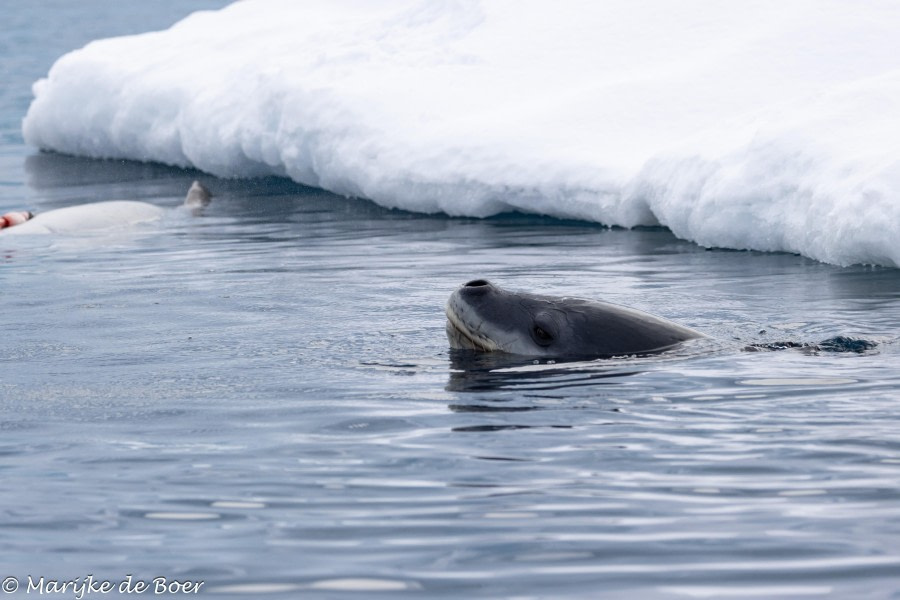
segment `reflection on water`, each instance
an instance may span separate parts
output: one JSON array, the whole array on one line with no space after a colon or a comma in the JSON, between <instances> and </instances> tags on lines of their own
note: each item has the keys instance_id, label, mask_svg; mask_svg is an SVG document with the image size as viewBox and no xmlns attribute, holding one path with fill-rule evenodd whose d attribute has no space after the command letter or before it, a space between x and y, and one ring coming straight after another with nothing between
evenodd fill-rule
<instances>
[{"instance_id":1,"label":"reflection on water","mask_svg":"<svg viewBox=\"0 0 900 600\"><path fill-rule=\"evenodd\" d=\"M488 353L469 350L451 349L449 353L450 363L450 378L446 387L447 391L460 392L515 391L527 396L537 393L553 393L559 391L559 396L564 396L569 388L580 386L590 386L619 383L616 381L605 382L604 379L626 377L640 373L631 369L645 361L634 359L584 361L580 362L558 362L554 360L537 359L497 352Z\"/></svg>"},{"instance_id":2,"label":"reflection on water","mask_svg":"<svg viewBox=\"0 0 900 600\"><path fill-rule=\"evenodd\" d=\"M175 206L192 180L200 177L215 197L201 219L164 219L156 228L89 240L54 238L40 246L2 247L0 296L7 320L0 349L4 484L18 493L0 508L0 526L20 532L5 545L6 568L18 573L53 571L54 577L183 574L206 581L209 597L332 597L371 592L427 597L685 597L723 594L887 596L897 587L900 564L900 451L896 327L900 319L900 277L896 271L863 268L839 269L790 255L707 251L676 239L664 229L629 231L519 214L479 220L408 214L298 186L286 180L224 181L168 167L82 160L42 153L27 161L35 207L43 210L80 202L127 198ZM448 349L443 305L457 285L476 276L488 277L511 288L610 300L665 316L711 335L711 339L659 357L562 363ZM879 342L865 352L742 352L744 346L790 340L813 343L837 336Z\"/></svg>"},{"instance_id":3,"label":"reflection on water","mask_svg":"<svg viewBox=\"0 0 900 600\"><path fill-rule=\"evenodd\" d=\"M28 185L37 190L46 190L56 188L67 188L107 184L119 184L127 182L160 181L170 182L180 175L190 173L202 175L199 171L181 169L154 163L144 163L122 160L96 160L41 151L27 156L24 163ZM147 189L143 186L132 186L141 191Z\"/></svg>"}]
</instances>

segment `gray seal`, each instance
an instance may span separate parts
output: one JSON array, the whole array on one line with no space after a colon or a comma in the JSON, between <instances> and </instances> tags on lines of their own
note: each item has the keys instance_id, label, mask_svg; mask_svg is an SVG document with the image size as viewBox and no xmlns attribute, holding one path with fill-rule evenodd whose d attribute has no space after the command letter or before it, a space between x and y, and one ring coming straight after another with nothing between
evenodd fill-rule
<instances>
[{"instance_id":1,"label":"gray seal","mask_svg":"<svg viewBox=\"0 0 900 600\"><path fill-rule=\"evenodd\" d=\"M569 297L556 297L503 290L482 278L465 283L451 295L446 305L448 339L452 348L552 358L605 358L636 355L640 356L657 354L671 349L688 340L705 337L700 333L659 317L634 309L609 303Z\"/></svg>"}]
</instances>

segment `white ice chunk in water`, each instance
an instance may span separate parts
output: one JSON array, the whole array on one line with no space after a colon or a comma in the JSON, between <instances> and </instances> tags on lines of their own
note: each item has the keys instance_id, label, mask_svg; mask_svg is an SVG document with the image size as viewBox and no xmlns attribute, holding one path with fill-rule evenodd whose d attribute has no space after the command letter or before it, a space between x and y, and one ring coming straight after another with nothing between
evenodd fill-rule
<instances>
[{"instance_id":1,"label":"white ice chunk in water","mask_svg":"<svg viewBox=\"0 0 900 600\"><path fill-rule=\"evenodd\" d=\"M850 4L814 0L726 2L711 0L629 0L540 2L528 0L336 0L329 2L242 0L219 11L195 13L166 31L98 41L62 57L34 87L35 99L23 123L24 138L36 147L92 157L123 158L195 167L226 178L284 174L299 182L409 210L475 216L514 210L592 220L612 225L664 224L680 237L708 246L794 252L836 264L869 263L900 267L900 5L870 0Z\"/></svg>"}]
</instances>

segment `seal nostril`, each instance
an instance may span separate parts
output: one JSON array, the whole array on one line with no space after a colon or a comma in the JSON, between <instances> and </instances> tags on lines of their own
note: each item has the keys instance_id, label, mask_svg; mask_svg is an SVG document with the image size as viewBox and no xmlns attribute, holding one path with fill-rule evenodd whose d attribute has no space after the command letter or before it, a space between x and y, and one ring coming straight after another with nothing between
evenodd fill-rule
<instances>
[{"instance_id":1,"label":"seal nostril","mask_svg":"<svg viewBox=\"0 0 900 600\"><path fill-rule=\"evenodd\" d=\"M466 283L463 287L479 287L488 286L491 284L486 280L482 279L478 279Z\"/></svg>"}]
</instances>

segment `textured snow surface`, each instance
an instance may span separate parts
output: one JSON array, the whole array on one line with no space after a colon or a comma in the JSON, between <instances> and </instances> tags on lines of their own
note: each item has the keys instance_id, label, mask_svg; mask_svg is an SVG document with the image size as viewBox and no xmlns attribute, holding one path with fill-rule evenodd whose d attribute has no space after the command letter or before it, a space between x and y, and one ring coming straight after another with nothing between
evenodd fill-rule
<instances>
[{"instance_id":1,"label":"textured snow surface","mask_svg":"<svg viewBox=\"0 0 900 600\"><path fill-rule=\"evenodd\" d=\"M830 263L900 265L900 5L888 2L774 1L564 1L460 0L355 1L242 0L220 11L195 13L166 31L97 41L62 57L34 87L35 99L23 123L24 138L35 147L84 156L143 160L195 167L226 178L281 174L302 183L412 211L485 216L512 209L625 226L664 224L680 237L708 246L795 252Z\"/></svg>"}]
</instances>

